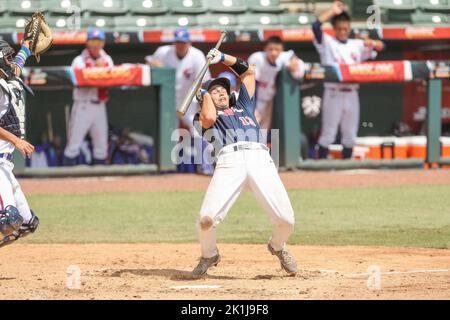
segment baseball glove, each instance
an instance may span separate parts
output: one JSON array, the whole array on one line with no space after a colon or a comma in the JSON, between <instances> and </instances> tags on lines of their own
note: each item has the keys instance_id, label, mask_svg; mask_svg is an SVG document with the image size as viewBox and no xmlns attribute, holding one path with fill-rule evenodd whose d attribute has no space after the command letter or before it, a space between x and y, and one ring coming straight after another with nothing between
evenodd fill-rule
<instances>
[{"instance_id":1,"label":"baseball glove","mask_svg":"<svg viewBox=\"0 0 450 320\"><path fill-rule=\"evenodd\" d=\"M46 21L43 13L38 11L33 14L30 20L26 23L25 27L24 36L24 41L31 41L30 47L30 51L36 58L37 62L41 61L40 60L40 55L45 52L51 47L53 39L51 30L49 26Z\"/></svg>"}]
</instances>

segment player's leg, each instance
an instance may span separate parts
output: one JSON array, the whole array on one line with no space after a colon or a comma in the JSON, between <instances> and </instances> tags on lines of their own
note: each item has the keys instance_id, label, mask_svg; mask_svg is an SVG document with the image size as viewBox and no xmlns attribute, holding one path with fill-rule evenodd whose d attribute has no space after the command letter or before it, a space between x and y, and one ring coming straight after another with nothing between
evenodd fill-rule
<instances>
[{"instance_id":1,"label":"player's leg","mask_svg":"<svg viewBox=\"0 0 450 320\"><path fill-rule=\"evenodd\" d=\"M357 135L359 127L359 119L360 111L358 91L354 90L345 94L345 100L344 113L342 119L340 128L342 136L343 154L343 159L350 159L352 156L354 146L356 142Z\"/></svg>"},{"instance_id":2,"label":"player's leg","mask_svg":"<svg viewBox=\"0 0 450 320\"><path fill-rule=\"evenodd\" d=\"M207 190L200 210L200 214L197 223L197 227L202 254L202 257L209 258L217 255L216 236L216 229L218 225L225 217L231 207L238 197L246 181L247 174L242 151L228 153L219 157L215 171Z\"/></svg>"},{"instance_id":3,"label":"player's leg","mask_svg":"<svg viewBox=\"0 0 450 320\"><path fill-rule=\"evenodd\" d=\"M76 101L73 106L71 113L69 128L69 135L66 147L64 153L64 165L72 165L76 164L76 159L80 153L80 149L85 137L89 130L91 126L92 122L90 111L87 107L86 102Z\"/></svg>"},{"instance_id":4,"label":"player's leg","mask_svg":"<svg viewBox=\"0 0 450 320\"><path fill-rule=\"evenodd\" d=\"M319 147L319 158L323 159L327 158L329 145L335 141L342 113L343 108L342 107L343 101L342 101L340 92L325 87L324 94L322 113L321 128L321 133L318 141Z\"/></svg>"},{"instance_id":5,"label":"player's leg","mask_svg":"<svg viewBox=\"0 0 450 320\"><path fill-rule=\"evenodd\" d=\"M285 188L279 176L278 172L270 155L266 150L252 150L247 152L248 156L249 174L249 182L258 202L267 212L273 224L273 230L268 247L271 253L278 257L284 270L292 274L297 273L297 266L294 258L286 251L286 243L290 235L293 234L295 221L294 212L289 198Z\"/></svg>"},{"instance_id":6,"label":"player's leg","mask_svg":"<svg viewBox=\"0 0 450 320\"><path fill-rule=\"evenodd\" d=\"M6 210L15 215L19 215L20 224L18 220L13 229L11 227L10 221L8 221L3 218L0 222L0 247L10 244L19 238L21 233L20 228L31 220L31 215L28 207L28 212L21 203L17 203L16 191L16 181L12 173L13 165L5 162L0 162L0 211L2 215L6 214Z\"/></svg>"},{"instance_id":7,"label":"player's leg","mask_svg":"<svg viewBox=\"0 0 450 320\"><path fill-rule=\"evenodd\" d=\"M206 274L209 268L218 264L220 260L220 256L217 248L216 237L217 226L225 217L231 207L238 197L246 181L247 174L241 151L235 152L219 157L214 174L204 198L199 217L196 224L198 232L199 241L201 246L201 257L199 262L192 272L192 277L200 277Z\"/></svg>"},{"instance_id":8,"label":"player's leg","mask_svg":"<svg viewBox=\"0 0 450 320\"><path fill-rule=\"evenodd\" d=\"M94 120L90 130L90 134L92 139L93 147L93 160L94 164L105 164L108 154L108 126L107 113L105 104L100 104L96 105L91 105Z\"/></svg>"}]
</instances>

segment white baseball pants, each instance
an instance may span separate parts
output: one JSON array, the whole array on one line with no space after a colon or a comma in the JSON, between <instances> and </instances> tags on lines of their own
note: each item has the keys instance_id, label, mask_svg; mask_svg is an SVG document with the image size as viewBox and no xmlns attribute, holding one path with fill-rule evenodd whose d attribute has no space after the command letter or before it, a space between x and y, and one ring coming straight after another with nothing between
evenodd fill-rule
<instances>
[{"instance_id":1,"label":"white baseball pants","mask_svg":"<svg viewBox=\"0 0 450 320\"><path fill-rule=\"evenodd\" d=\"M22 190L20 186L13 173L13 169L14 167L13 163L8 161L4 159L0 159L0 209L2 210L11 205L17 208L20 214L24 218L24 223L28 223L32 217L30 209L28 203Z\"/></svg>"},{"instance_id":2,"label":"white baseball pants","mask_svg":"<svg viewBox=\"0 0 450 320\"><path fill-rule=\"evenodd\" d=\"M71 113L68 142L64 152L64 155L69 158L74 158L78 156L80 152L80 148L87 134L89 133L92 139L93 147L93 155L95 159L102 160L106 159L108 154L108 126L106 106L105 103L93 103L89 101L75 101Z\"/></svg>"},{"instance_id":3,"label":"white baseball pants","mask_svg":"<svg viewBox=\"0 0 450 320\"><path fill-rule=\"evenodd\" d=\"M325 88L323 102L322 115L321 134L318 142L322 147L327 147L335 141L338 130L340 128L342 137L341 142L344 147L351 148L355 145L359 126L359 117L360 109L358 91L355 89L348 92L338 91L338 89Z\"/></svg>"},{"instance_id":4,"label":"white baseball pants","mask_svg":"<svg viewBox=\"0 0 450 320\"><path fill-rule=\"evenodd\" d=\"M209 259L218 253L216 243L216 232L218 224L223 220L243 189L245 185L249 185L254 193L258 202L267 212L273 224L273 230L270 243L274 250L278 251L284 249L287 240L294 230L295 217L288 195L280 178L276 167L266 147L257 143L239 142L225 147L219 154L215 171L204 198L197 223L197 227L202 256ZM263 149L242 150L227 152L239 143L254 146L263 146ZM204 231L201 226L201 220L206 217L211 218L214 224Z\"/></svg>"}]
</instances>

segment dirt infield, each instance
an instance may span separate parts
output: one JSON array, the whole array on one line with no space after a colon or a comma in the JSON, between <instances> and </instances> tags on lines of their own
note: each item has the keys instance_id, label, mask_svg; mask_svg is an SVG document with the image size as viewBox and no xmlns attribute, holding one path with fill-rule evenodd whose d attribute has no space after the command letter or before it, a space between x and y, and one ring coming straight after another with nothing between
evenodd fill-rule
<instances>
[{"instance_id":1,"label":"dirt infield","mask_svg":"<svg viewBox=\"0 0 450 320\"><path fill-rule=\"evenodd\" d=\"M16 244L2 249L0 260L1 275L0 280L0 300L9 299L228 299L232 300L241 299L450 299L450 250L402 248L356 247L328 247L292 246L291 250L298 259L300 271L296 277L285 276L277 260L269 254L264 245L240 245L226 244L220 245L222 260L218 267L212 269L205 279L193 280L188 278L189 271L195 266L199 247L195 244L112 244L60 245ZM76 273L70 273L79 268L80 289L76 289ZM381 270L380 279L371 271Z\"/></svg>"},{"instance_id":2,"label":"dirt infield","mask_svg":"<svg viewBox=\"0 0 450 320\"><path fill-rule=\"evenodd\" d=\"M219 244L222 260L217 268L213 268L205 279L193 280L188 278L189 272L196 265L199 249L197 244L29 244L18 243L1 249L0 262L0 299L247 299L450 299L450 250L439 249L360 247L290 246L291 251L297 258L300 270L296 277L286 277L276 259L268 253L264 245ZM211 178L197 175L161 175L163 176L60 179L22 179L20 182L26 194L69 194L73 193L196 190L205 190ZM450 170L419 170L379 171L356 170L329 172L288 172L280 174L287 189L415 185L450 184ZM67 285L76 286L76 271L78 267L80 272L81 285L79 289L69 289Z\"/></svg>"},{"instance_id":3,"label":"dirt infield","mask_svg":"<svg viewBox=\"0 0 450 320\"><path fill-rule=\"evenodd\" d=\"M62 194L104 192L132 192L206 190L211 177L191 174L169 174L165 175L138 177L122 177L55 179L21 179L20 182L25 194ZM301 171L281 173L281 177L287 189L359 187L374 186L422 185L433 184L450 184L450 170L350 170L346 171L322 172L309 172Z\"/></svg>"}]
</instances>

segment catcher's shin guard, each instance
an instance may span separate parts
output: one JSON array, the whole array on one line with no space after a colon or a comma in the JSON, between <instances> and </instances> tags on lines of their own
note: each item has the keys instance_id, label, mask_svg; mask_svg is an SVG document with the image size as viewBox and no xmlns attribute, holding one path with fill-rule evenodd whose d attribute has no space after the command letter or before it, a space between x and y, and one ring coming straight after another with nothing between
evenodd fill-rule
<instances>
[{"instance_id":1,"label":"catcher's shin guard","mask_svg":"<svg viewBox=\"0 0 450 320\"><path fill-rule=\"evenodd\" d=\"M25 223L21 224L19 228L8 235L3 237L3 239L0 239L0 248L9 244L10 244L18 239L26 236L30 234L30 233L34 233L37 228L39 224L39 219L34 213L31 209L31 213L32 217L28 223Z\"/></svg>"}]
</instances>

